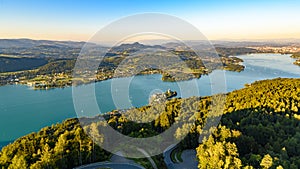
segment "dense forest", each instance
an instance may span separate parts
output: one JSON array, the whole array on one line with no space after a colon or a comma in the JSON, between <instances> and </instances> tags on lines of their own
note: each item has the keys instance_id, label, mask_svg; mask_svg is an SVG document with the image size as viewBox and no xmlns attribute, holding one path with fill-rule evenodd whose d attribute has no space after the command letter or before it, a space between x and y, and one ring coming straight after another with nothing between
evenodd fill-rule
<instances>
[{"instance_id":1,"label":"dense forest","mask_svg":"<svg viewBox=\"0 0 300 169\"><path fill-rule=\"evenodd\" d=\"M71 73L73 69L76 62L76 60L54 60L56 61L52 61L45 65L40 67L36 73L36 74L40 75L44 75L58 73Z\"/></svg>"},{"instance_id":2,"label":"dense forest","mask_svg":"<svg viewBox=\"0 0 300 169\"><path fill-rule=\"evenodd\" d=\"M44 65L48 63L48 62L46 59L42 58L18 58L4 57L0 57L0 73L5 72L12 72L26 70L34 69Z\"/></svg>"},{"instance_id":3,"label":"dense forest","mask_svg":"<svg viewBox=\"0 0 300 169\"><path fill-rule=\"evenodd\" d=\"M198 167L209 166L208 168L239 168L243 167L248 168L298 168L300 165L300 134L300 120L299 116L300 98L299 79L279 79L259 81L247 86L246 88L228 94L226 100L225 110L219 127L212 136L211 136L202 144L197 149L198 157L200 162Z\"/></svg>"},{"instance_id":4,"label":"dense forest","mask_svg":"<svg viewBox=\"0 0 300 169\"><path fill-rule=\"evenodd\" d=\"M133 137L147 137L156 135L166 130L179 119L183 119L186 124L176 130L174 136L178 139L183 139L178 146L179 149L196 149L199 162L199 168L266 168L276 169L285 168L298 168L300 164L300 116L299 112L300 102L300 79L279 79L258 81L251 84L247 84L244 89L234 91L225 95L217 95L213 97L195 97L184 99L175 98L160 104L150 105L135 109L130 109L121 113L117 111L103 115L111 127L125 135ZM95 118L91 118L90 123L82 128L79 124L78 119L70 119L60 124L44 128L39 132L30 134L19 139L13 143L3 148L0 154L0 168L69 168L97 161L104 161L109 159L111 154L102 149L87 136L84 131L91 135L100 136L104 133L99 132L100 123L95 122ZM225 99L222 113L216 113L215 117L223 114L219 126L204 130L204 124L210 120L213 103L213 99L221 99ZM165 168L161 155L155 157L155 161L160 168ZM193 127L189 128L191 118L195 119ZM203 142L198 142L199 135L203 138ZM208 131L212 131L212 135L207 135ZM148 123L149 119L156 119ZM146 169L151 167L145 165ZM137 123L132 121L142 122Z\"/></svg>"}]
</instances>

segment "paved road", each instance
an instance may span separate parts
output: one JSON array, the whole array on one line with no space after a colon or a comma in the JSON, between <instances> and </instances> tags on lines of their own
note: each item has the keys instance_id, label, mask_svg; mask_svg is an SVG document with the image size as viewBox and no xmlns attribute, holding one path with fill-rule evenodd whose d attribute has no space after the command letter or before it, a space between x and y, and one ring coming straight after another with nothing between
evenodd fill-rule
<instances>
[{"instance_id":1,"label":"paved road","mask_svg":"<svg viewBox=\"0 0 300 169\"><path fill-rule=\"evenodd\" d=\"M173 169L197 169L198 167L198 162L196 158L196 151L194 150L184 150L182 153L181 157L183 161L182 163L176 163L173 165Z\"/></svg>"},{"instance_id":2,"label":"paved road","mask_svg":"<svg viewBox=\"0 0 300 169\"><path fill-rule=\"evenodd\" d=\"M163 153L164 161L168 169L173 169L174 164L171 159L171 153L176 147L176 145L174 144L170 145Z\"/></svg>"},{"instance_id":3,"label":"paved road","mask_svg":"<svg viewBox=\"0 0 300 169\"><path fill-rule=\"evenodd\" d=\"M74 169L97 169L102 168L119 169L146 169L142 167L137 165L132 164L120 163L103 162L98 162L100 163L95 163L87 165L81 166Z\"/></svg>"},{"instance_id":4,"label":"paved road","mask_svg":"<svg viewBox=\"0 0 300 169\"><path fill-rule=\"evenodd\" d=\"M197 163L196 155L196 151L194 150L184 150L181 157L183 161L182 163L173 163L171 159L171 153L176 147L176 145L170 145L163 153L165 164L166 164L168 169L197 169L198 161ZM145 168L137 164L132 160L127 159L122 156L122 153L117 153L117 155L113 155L111 158L111 162L100 162L86 165L75 168L76 169L97 169L102 167L103 168L107 167L113 169L145 169Z\"/></svg>"},{"instance_id":5,"label":"paved road","mask_svg":"<svg viewBox=\"0 0 300 169\"><path fill-rule=\"evenodd\" d=\"M171 153L176 147L176 145L171 145L165 150L163 154L165 163L166 164L168 169L197 169L198 163L197 159L196 158L196 151L194 150L185 150L183 151L181 156L183 161L182 163L173 163L173 161L171 159Z\"/></svg>"},{"instance_id":6,"label":"paved road","mask_svg":"<svg viewBox=\"0 0 300 169\"><path fill-rule=\"evenodd\" d=\"M121 152L117 152L116 154L111 157L111 161L109 162L102 162L94 163L82 166L75 168L76 169L93 169L104 168L106 167L112 169L145 169L145 168L137 164L132 160L130 160L126 158L124 158L122 153Z\"/></svg>"},{"instance_id":7,"label":"paved road","mask_svg":"<svg viewBox=\"0 0 300 169\"><path fill-rule=\"evenodd\" d=\"M124 157L122 152L115 152L117 153L113 154L110 160L111 163L123 163L134 164L136 163L132 160L128 159Z\"/></svg>"}]
</instances>

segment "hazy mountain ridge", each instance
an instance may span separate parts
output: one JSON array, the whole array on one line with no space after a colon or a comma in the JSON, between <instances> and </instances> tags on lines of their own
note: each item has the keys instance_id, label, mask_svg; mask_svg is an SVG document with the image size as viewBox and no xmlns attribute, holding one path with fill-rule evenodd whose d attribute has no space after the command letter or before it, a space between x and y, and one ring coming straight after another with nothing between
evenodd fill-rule
<instances>
[{"instance_id":1,"label":"hazy mountain ridge","mask_svg":"<svg viewBox=\"0 0 300 169\"><path fill-rule=\"evenodd\" d=\"M23 39L0 39L0 48L30 48L40 46L42 45L49 46L66 47L81 48L86 42L65 41L59 41L45 40L41 40Z\"/></svg>"}]
</instances>

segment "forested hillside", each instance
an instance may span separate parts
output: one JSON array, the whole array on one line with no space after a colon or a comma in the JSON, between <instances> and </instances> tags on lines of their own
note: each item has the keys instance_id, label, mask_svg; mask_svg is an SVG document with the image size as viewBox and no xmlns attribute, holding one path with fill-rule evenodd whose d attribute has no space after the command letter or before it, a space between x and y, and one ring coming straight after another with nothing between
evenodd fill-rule
<instances>
[{"instance_id":1,"label":"forested hillside","mask_svg":"<svg viewBox=\"0 0 300 169\"><path fill-rule=\"evenodd\" d=\"M225 110L225 114L222 118L218 130L202 144L197 149L198 157L200 162L199 167L210 166L207 168L229 168L227 167L239 168L242 166L248 166L244 168L292 168L296 169L300 164L300 117L299 113L300 103L300 83L299 79L279 79L259 81L247 86L246 88L231 93L227 95Z\"/></svg>"},{"instance_id":2,"label":"forested hillside","mask_svg":"<svg viewBox=\"0 0 300 169\"><path fill-rule=\"evenodd\" d=\"M163 104L142 107L137 109L131 109L121 113L115 111L111 114L104 115L109 125L123 134L133 137L147 137L159 134L167 129L178 120L186 119L186 124L175 132L175 138L182 139L185 132L190 133L180 142L178 149L185 149L192 148L197 150L197 157L199 161L199 168L298 168L300 164L300 79L278 79L259 81L248 85L243 89L226 94L226 99L220 124L213 130L213 134L207 137L207 130L203 130L203 126L211 116L209 112L212 108L212 97L195 97L184 99L172 99ZM13 143L3 148L0 154L0 168L68 168L97 161L103 161L108 159L110 154L105 151L91 141L83 131L87 131L91 135L103 135L98 131L100 123L96 123L92 117L89 124L82 128L76 119L71 119L51 127L47 127L36 133L32 133L17 140ZM158 166L164 166L162 156L156 156L155 161ZM192 119L196 119L195 124L190 131L186 129ZM202 143L198 143L199 136L205 136ZM128 119L136 120L144 123L134 123ZM146 124L149 118L156 119ZM191 118L185 118L192 114ZM223 98L219 96L214 98Z\"/></svg>"},{"instance_id":3,"label":"forested hillside","mask_svg":"<svg viewBox=\"0 0 300 169\"><path fill-rule=\"evenodd\" d=\"M0 57L0 73L5 72L12 72L25 70L29 70L37 68L44 65L48 63L48 62L46 59L42 58L18 58L4 57Z\"/></svg>"}]
</instances>

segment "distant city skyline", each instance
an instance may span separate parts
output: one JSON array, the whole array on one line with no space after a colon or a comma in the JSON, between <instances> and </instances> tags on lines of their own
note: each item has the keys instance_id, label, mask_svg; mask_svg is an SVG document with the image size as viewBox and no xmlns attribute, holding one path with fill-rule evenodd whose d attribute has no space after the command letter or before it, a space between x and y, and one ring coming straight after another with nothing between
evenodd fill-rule
<instances>
[{"instance_id":1,"label":"distant city skyline","mask_svg":"<svg viewBox=\"0 0 300 169\"><path fill-rule=\"evenodd\" d=\"M165 1L123 1L119 0L105 1L78 1L64 0L66 1L50 0L37 1L31 0L26 1L16 0L0 0L0 19L1 23L0 32L0 39L23 38L37 39L58 40L87 41L98 31L106 25L123 17L139 13L150 12L160 13L172 15L183 19L197 27L209 40L242 40L277 39L300 39L300 12L298 9L300 2L295 0L265 0L239 1L235 0L221 1L214 0L210 1L194 1L190 0L186 1L169 0Z\"/></svg>"}]
</instances>

